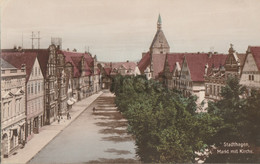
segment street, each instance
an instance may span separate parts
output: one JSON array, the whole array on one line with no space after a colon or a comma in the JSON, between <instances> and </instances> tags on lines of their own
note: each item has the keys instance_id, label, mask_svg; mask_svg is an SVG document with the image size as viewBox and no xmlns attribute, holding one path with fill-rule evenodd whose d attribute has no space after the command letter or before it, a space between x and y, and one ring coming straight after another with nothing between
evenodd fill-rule
<instances>
[{"instance_id":1,"label":"street","mask_svg":"<svg viewBox=\"0 0 260 164\"><path fill-rule=\"evenodd\" d=\"M135 156L135 146L133 137L127 133L127 122L117 110L114 103L114 95L107 91L103 91L105 92L93 102L83 113L37 154L29 163L87 163L99 162L109 163L120 163L124 162L128 163L133 162L139 162ZM95 111L92 110L95 106Z\"/></svg>"}]
</instances>

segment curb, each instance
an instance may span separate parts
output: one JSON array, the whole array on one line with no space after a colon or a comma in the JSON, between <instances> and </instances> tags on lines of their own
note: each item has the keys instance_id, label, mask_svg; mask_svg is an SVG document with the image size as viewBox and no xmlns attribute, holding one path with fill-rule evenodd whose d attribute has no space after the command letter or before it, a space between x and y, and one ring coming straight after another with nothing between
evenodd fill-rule
<instances>
[{"instance_id":1,"label":"curb","mask_svg":"<svg viewBox=\"0 0 260 164\"><path fill-rule=\"evenodd\" d=\"M27 161L24 163L26 164L30 162L36 155L40 153L42 149L43 149L53 140L64 130L73 122L88 108L95 102L97 98L101 96L104 92L100 91L100 92L96 94L99 94L93 102L92 102L84 109L70 122L62 129L50 140L39 150L36 154Z\"/></svg>"}]
</instances>

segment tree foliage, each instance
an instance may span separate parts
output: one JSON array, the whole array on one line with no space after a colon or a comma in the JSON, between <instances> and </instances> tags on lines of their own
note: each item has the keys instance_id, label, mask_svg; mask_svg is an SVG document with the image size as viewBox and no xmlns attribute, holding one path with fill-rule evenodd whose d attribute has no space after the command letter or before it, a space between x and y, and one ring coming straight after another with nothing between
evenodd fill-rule
<instances>
[{"instance_id":1,"label":"tree foliage","mask_svg":"<svg viewBox=\"0 0 260 164\"><path fill-rule=\"evenodd\" d=\"M116 103L119 109L127 119L129 124L128 131L135 136L136 140L137 154L143 162L194 162L196 152L202 151L210 137L216 133L217 129L211 125L217 124L218 120L206 113L195 113L196 107L196 97L185 98L176 92L168 90L159 83L152 80L148 80L143 76L132 77L128 76L125 77L118 75L113 80L111 91L116 94Z\"/></svg>"},{"instance_id":2,"label":"tree foliage","mask_svg":"<svg viewBox=\"0 0 260 164\"><path fill-rule=\"evenodd\" d=\"M174 162L194 162L195 158L199 152L205 152L205 150L209 150L213 147L217 148L222 147L224 142L233 142L242 143L246 142L252 145L257 145L259 141L260 123L260 92L253 91L250 96L244 97L245 88L240 85L238 78L229 78L226 85L221 92L223 98L219 101L215 102L209 102L208 113L196 113L196 97L193 96L186 98L176 91L169 90L156 81L151 80L147 80L145 76L139 76L135 77L129 76L124 77L119 75L113 79L111 90L116 96L116 103L119 109L127 119L129 124L128 131L135 136L136 140L137 154L143 162L169 163ZM206 162L255 162L259 160L255 154L220 154L212 153L207 156Z\"/></svg>"},{"instance_id":3,"label":"tree foliage","mask_svg":"<svg viewBox=\"0 0 260 164\"><path fill-rule=\"evenodd\" d=\"M223 98L219 101L209 104L208 112L212 116L218 117L220 119L217 133L212 137L210 139L208 143L217 147L224 147L224 142L229 143L235 142L240 143L248 143L252 146L257 146L257 139L259 138L260 126L260 96L259 92L253 91L251 95L245 98L245 88L239 85L239 78L228 78L226 86L222 90L221 94ZM210 155L206 162L231 162L235 163L242 162L256 162L257 158L257 154L232 154L220 155L215 153L215 154Z\"/></svg>"}]
</instances>

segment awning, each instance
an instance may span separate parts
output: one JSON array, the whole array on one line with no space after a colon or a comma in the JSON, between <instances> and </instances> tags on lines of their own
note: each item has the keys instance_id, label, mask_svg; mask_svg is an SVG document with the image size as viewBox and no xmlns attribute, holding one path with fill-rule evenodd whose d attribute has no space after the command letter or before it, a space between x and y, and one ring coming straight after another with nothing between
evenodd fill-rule
<instances>
[{"instance_id":1,"label":"awning","mask_svg":"<svg viewBox=\"0 0 260 164\"><path fill-rule=\"evenodd\" d=\"M74 101L71 101L70 99L68 100L67 101L68 106L69 105L73 105L74 103Z\"/></svg>"}]
</instances>

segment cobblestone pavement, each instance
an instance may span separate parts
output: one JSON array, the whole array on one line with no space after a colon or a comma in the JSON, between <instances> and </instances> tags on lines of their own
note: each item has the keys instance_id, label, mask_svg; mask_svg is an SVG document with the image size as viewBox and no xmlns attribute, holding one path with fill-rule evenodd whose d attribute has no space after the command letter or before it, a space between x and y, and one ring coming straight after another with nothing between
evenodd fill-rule
<instances>
[{"instance_id":1,"label":"cobblestone pavement","mask_svg":"<svg viewBox=\"0 0 260 164\"><path fill-rule=\"evenodd\" d=\"M65 119L65 118L60 121L60 123L56 122L55 122L50 125L42 127L42 128L39 134L35 134L33 138L27 143L23 149L20 149L15 152L15 155L13 155L8 158L3 158L1 162L5 164L28 163L27 162L31 159L43 148L51 141L61 132L77 118L85 109L93 103L103 92L99 92L99 93L93 95L74 104L70 112L71 118L70 120Z\"/></svg>"},{"instance_id":2,"label":"cobblestone pavement","mask_svg":"<svg viewBox=\"0 0 260 164\"><path fill-rule=\"evenodd\" d=\"M118 111L114 103L114 95L107 91L103 91L105 92L99 97L69 126L65 129L32 159L29 163L139 163L139 162L135 155L135 148L134 139L131 135L127 134L127 122ZM95 110L93 111L94 106Z\"/></svg>"}]
</instances>

